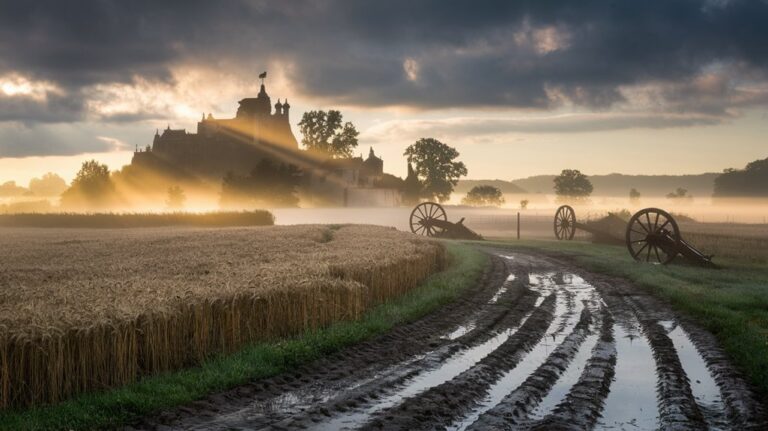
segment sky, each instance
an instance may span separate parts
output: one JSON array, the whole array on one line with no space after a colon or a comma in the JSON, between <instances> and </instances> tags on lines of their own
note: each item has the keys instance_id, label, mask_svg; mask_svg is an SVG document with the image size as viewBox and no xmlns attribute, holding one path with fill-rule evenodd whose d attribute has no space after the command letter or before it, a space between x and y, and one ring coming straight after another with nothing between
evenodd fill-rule
<instances>
[{"instance_id":1,"label":"sky","mask_svg":"<svg viewBox=\"0 0 768 431\"><path fill-rule=\"evenodd\" d=\"M743 167L747 162L768 157L768 2L762 0L466 1L227 1L41 1L0 0L0 183L13 179L22 185L50 170L70 181L82 161L94 158L116 169L129 162L134 148L149 144L156 129L170 127L194 130L202 112L220 118L233 117L240 99L257 95L260 73L267 70L266 88L273 101L289 99L295 135L303 112L315 109L337 109L360 130L358 153L373 148L385 161L385 171L402 176L406 171L403 149L421 137L434 137L458 149L472 179L512 179L573 168L589 174L689 174Z\"/></svg>"}]
</instances>

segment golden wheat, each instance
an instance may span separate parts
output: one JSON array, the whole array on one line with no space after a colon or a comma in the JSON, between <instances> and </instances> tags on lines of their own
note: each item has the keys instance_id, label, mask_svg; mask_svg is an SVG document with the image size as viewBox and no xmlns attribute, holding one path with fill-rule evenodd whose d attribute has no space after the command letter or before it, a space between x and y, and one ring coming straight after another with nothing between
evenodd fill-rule
<instances>
[{"instance_id":1,"label":"golden wheat","mask_svg":"<svg viewBox=\"0 0 768 431\"><path fill-rule=\"evenodd\" d=\"M370 307L413 288L444 265L445 253L443 246L388 228L368 226L300 226L214 229L186 228L126 230L86 230L0 229L0 408L58 402L74 394L124 384L144 375L193 365L217 352L231 352L247 343L292 335L336 321L357 318Z\"/></svg>"}]
</instances>

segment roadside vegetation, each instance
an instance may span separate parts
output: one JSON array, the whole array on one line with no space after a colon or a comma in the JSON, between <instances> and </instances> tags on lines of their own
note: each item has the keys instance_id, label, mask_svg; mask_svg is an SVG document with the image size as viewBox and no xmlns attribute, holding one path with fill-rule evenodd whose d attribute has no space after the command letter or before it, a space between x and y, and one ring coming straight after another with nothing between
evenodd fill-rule
<instances>
[{"instance_id":1,"label":"roadside vegetation","mask_svg":"<svg viewBox=\"0 0 768 431\"><path fill-rule=\"evenodd\" d=\"M207 227L248 226L266 226L274 224L274 217L269 211L261 210L252 211L226 211L199 213L179 212L155 213L22 213L0 214L0 227L70 228L131 228L177 226Z\"/></svg>"},{"instance_id":2,"label":"roadside vegetation","mask_svg":"<svg viewBox=\"0 0 768 431\"><path fill-rule=\"evenodd\" d=\"M584 269L625 278L654 294L668 301L673 307L697 320L703 327L715 335L736 364L756 387L764 399L768 401L768 284L768 265L748 262L742 259L715 259L724 269L705 269L685 263L682 258L666 266L654 266L633 261L623 246L597 245L583 242L521 241L493 243L511 249L533 249L567 256Z\"/></svg>"},{"instance_id":3,"label":"roadside vegetation","mask_svg":"<svg viewBox=\"0 0 768 431\"><path fill-rule=\"evenodd\" d=\"M322 356L383 333L397 325L415 320L447 303L457 299L462 292L474 284L487 264L487 256L467 245L450 243L446 245L448 256L446 269L430 277L422 284L399 297L378 305L367 311L357 320L345 320L320 329L310 329L295 337L246 345L236 353L216 355L205 360L198 366L175 372L146 377L138 382L104 392L82 395L56 405L0 412L0 430L90 429L120 426L147 414L190 402L212 392L220 391L256 379L287 372Z\"/></svg>"}]
</instances>

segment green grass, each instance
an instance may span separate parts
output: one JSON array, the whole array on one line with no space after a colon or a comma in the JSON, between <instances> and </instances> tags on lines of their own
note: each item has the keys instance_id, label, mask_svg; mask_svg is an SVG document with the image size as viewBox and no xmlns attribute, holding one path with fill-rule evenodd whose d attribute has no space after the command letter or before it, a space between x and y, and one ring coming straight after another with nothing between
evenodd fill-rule
<instances>
[{"instance_id":1,"label":"green grass","mask_svg":"<svg viewBox=\"0 0 768 431\"><path fill-rule=\"evenodd\" d=\"M535 249L564 254L584 269L625 278L668 302L676 309L690 316L715 335L736 364L756 387L764 401L768 401L768 265L731 259L715 258L715 262L724 267L718 270L706 269L675 260L673 264L665 266L654 266L633 261L625 247L600 245L581 242L526 241L498 242L494 244L513 249Z\"/></svg>"},{"instance_id":2,"label":"green grass","mask_svg":"<svg viewBox=\"0 0 768 431\"><path fill-rule=\"evenodd\" d=\"M18 411L0 412L0 430L92 429L116 427L153 412L187 403L211 393L233 387L254 379L268 377L284 372L350 345L382 333L397 325L414 320L457 298L465 289L473 285L487 263L487 257L470 246L454 243L447 243L451 262L446 270L431 277L421 286L398 299L376 307L358 321L338 323L324 329L310 332L298 337L277 342L261 343L247 347L235 354L215 357L196 368L146 378L137 383L104 392L84 395L57 405Z\"/></svg>"}]
</instances>

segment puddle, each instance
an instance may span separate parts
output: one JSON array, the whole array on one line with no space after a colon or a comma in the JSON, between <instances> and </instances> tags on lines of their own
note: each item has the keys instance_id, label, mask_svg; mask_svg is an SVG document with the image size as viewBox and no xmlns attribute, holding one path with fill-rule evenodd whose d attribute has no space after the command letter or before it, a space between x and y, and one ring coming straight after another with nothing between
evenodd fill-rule
<instances>
[{"instance_id":1,"label":"puddle","mask_svg":"<svg viewBox=\"0 0 768 431\"><path fill-rule=\"evenodd\" d=\"M595 429L609 430L626 429L657 429L659 425L659 414L657 405L656 390L657 380L654 360L650 346L645 338L626 331L622 325L615 324L613 329L616 342L617 356L614 380L611 384L610 391L606 400L601 419Z\"/></svg>"},{"instance_id":2,"label":"puddle","mask_svg":"<svg viewBox=\"0 0 768 431\"><path fill-rule=\"evenodd\" d=\"M463 430L476 421L478 417L499 403L503 398L522 384L540 365L544 363L549 355L566 336L562 334L556 335L557 327L567 326L572 329L579 320L570 315L561 314L551 322L543 338L536 344L532 350L525 354L516 367L506 373L495 383L490 388L488 394L480 403L479 407L473 410L471 414L456 424L447 429L454 430ZM556 300L556 308L563 306L566 300L564 294L558 294Z\"/></svg>"},{"instance_id":3,"label":"puddle","mask_svg":"<svg viewBox=\"0 0 768 431\"><path fill-rule=\"evenodd\" d=\"M704 360L700 355L684 330L676 325L668 334L672 341L679 357L682 367L690 381L690 386L697 403L700 407L711 430L717 430L728 429L721 393L714 379L707 368Z\"/></svg>"},{"instance_id":4,"label":"puddle","mask_svg":"<svg viewBox=\"0 0 768 431\"><path fill-rule=\"evenodd\" d=\"M475 329L476 325L476 321L471 321L465 325L458 326L455 330L448 334L440 338L451 340L454 340L463 336L474 329Z\"/></svg>"},{"instance_id":5,"label":"puddle","mask_svg":"<svg viewBox=\"0 0 768 431\"><path fill-rule=\"evenodd\" d=\"M594 334L588 336L582 344L571 362L555 384L549 392L529 415L530 418L536 420L540 419L551 413L554 408L564 399L578 381L581 376L588 361L592 355L592 350L596 347L600 335Z\"/></svg>"},{"instance_id":6,"label":"puddle","mask_svg":"<svg viewBox=\"0 0 768 431\"><path fill-rule=\"evenodd\" d=\"M495 350L517 331L518 326L503 331L481 344L458 353L447 360L436 369L417 375L404 387L395 393L379 400L373 405L363 411L351 412L337 416L330 421L314 425L312 429L323 430L338 430L356 428L369 420L370 416L379 411L395 406L405 399L415 396L428 389L450 380L469 369L486 356ZM521 321L520 326L527 320L531 313L530 311Z\"/></svg>"},{"instance_id":7,"label":"puddle","mask_svg":"<svg viewBox=\"0 0 768 431\"><path fill-rule=\"evenodd\" d=\"M508 285L515 280L515 275L510 273L506 280L499 289L489 301L488 303L496 303L502 294L503 295L508 289Z\"/></svg>"}]
</instances>

